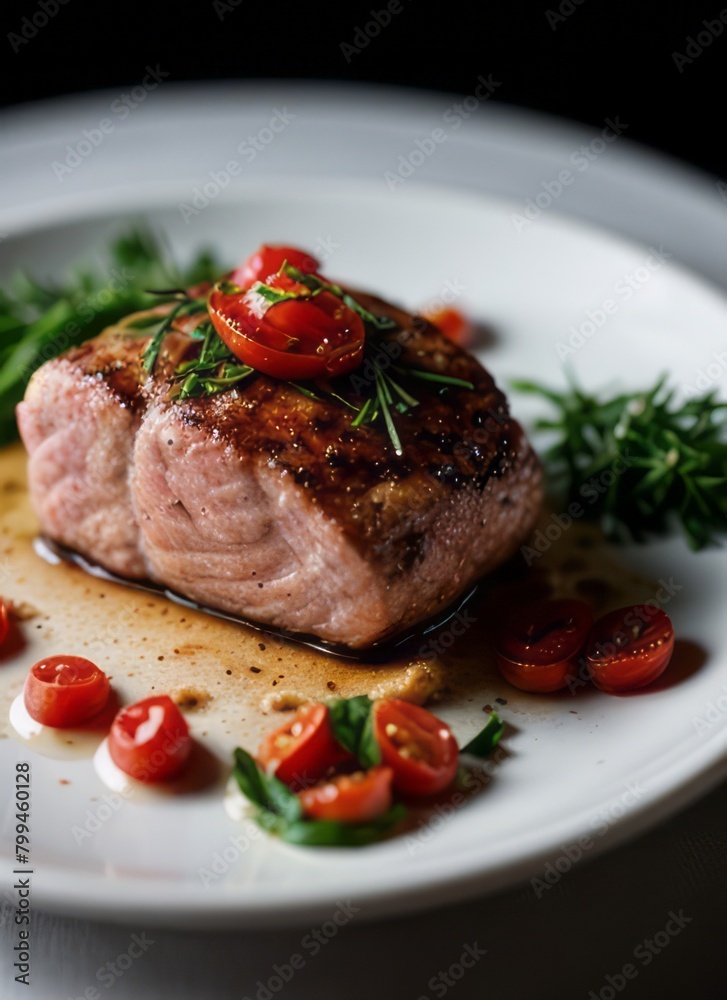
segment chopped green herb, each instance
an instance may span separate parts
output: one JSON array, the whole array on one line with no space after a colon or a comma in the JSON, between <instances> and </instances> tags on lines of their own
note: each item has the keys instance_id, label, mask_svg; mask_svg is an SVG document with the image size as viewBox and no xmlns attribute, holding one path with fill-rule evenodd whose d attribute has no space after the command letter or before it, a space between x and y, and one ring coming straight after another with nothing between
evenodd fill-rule
<instances>
[{"instance_id":1,"label":"chopped green herb","mask_svg":"<svg viewBox=\"0 0 727 1000\"><path fill-rule=\"evenodd\" d=\"M0 293L0 446L16 438L15 407L22 398L29 378L44 362L97 335L105 328L136 312L151 308L166 298L173 301L179 288L213 280L223 268L208 252L201 253L180 273L174 273L160 244L146 231L138 229L117 240L111 247L107 269L79 269L62 284L52 285L39 282L23 274L16 276L8 290ZM172 292L151 295L146 288L172 288ZM141 318L129 329L145 329L147 325ZM149 327L160 321L156 317L149 320ZM112 283L108 276L116 269L116 276Z\"/></svg>"},{"instance_id":2,"label":"chopped green herb","mask_svg":"<svg viewBox=\"0 0 727 1000\"><path fill-rule=\"evenodd\" d=\"M381 764L382 754L374 736L372 711L373 703L366 695L345 699L337 699L329 703L329 715L334 736L341 746L356 757L363 768L367 769Z\"/></svg>"},{"instance_id":3,"label":"chopped green herb","mask_svg":"<svg viewBox=\"0 0 727 1000\"><path fill-rule=\"evenodd\" d=\"M588 518L598 519L608 534L624 540L642 541L650 534L665 534L674 522L680 524L690 546L696 550L715 542L727 527L727 402L718 400L715 391L677 404L674 390L666 388L666 379L662 376L651 390L638 393L622 393L605 398L585 393L574 383L563 393L529 382L514 382L515 389L543 397L557 411L552 418L539 420L536 426L555 434L555 442L545 453L544 459L552 487L561 502L579 502Z\"/></svg>"},{"instance_id":4,"label":"chopped green herb","mask_svg":"<svg viewBox=\"0 0 727 1000\"><path fill-rule=\"evenodd\" d=\"M384 814L369 822L355 823L344 823L329 821L309 821L302 818L302 806L299 798L274 776L266 774L246 751L237 748L234 753L234 777L244 796L257 808L254 818L263 829L278 835L286 842L303 846L331 846L348 847L361 846L378 841L407 815L404 805L397 805Z\"/></svg>"},{"instance_id":5,"label":"chopped green herb","mask_svg":"<svg viewBox=\"0 0 727 1000\"><path fill-rule=\"evenodd\" d=\"M251 290L254 293L259 295L272 304L276 304L284 301L312 297L311 295L304 295L294 292L282 292L259 281Z\"/></svg>"},{"instance_id":6,"label":"chopped green herb","mask_svg":"<svg viewBox=\"0 0 727 1000\"><path fill-rule=\"evenodd\" d=\"M366 845L379 841L406 817L406 807L402 804L397 804L385 813L370 821L359 823L344 823L332 821L299 821L291 824L282 832L281 837L285 842L301 846L357 847Z\"/></svg>"},{"instance_id":7,"label":"chopped green herb","mask_svg":"<svg viewBox=\"0 0 727 1000\"><path fill-rule=\"evenodd\" d=\"M488 757L498 744L504 732L504 723L494 711L485 726L460 752L482 758Z\"/></svg>"},{"instance_id":8,"label":"chopped green herb","mask_svg":"<svg viewBox=\"0 0 727 1000\"><path fill-rule=\"evenodd\" d=\"M314 294L318 294L322 291L327 291L341 299L348 308L355 312L367 323L379 330L396 328L396 322L388 316L377 316L373 314L359 303L349 294L344 292L340 286L326 282L314 275L308 274L285 262L282 272L307 288ZM287 297L301 297L293 294Z\"/></svg>"}]
</instances>

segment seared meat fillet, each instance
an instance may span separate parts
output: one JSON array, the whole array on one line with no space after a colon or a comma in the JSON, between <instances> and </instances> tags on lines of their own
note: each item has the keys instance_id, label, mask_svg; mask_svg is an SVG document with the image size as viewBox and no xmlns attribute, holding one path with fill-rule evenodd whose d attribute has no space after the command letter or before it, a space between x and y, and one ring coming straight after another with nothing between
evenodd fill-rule
<instances>
[{"instance_id":1,"label":"seared meat fillet","mask_svg":"<svg viewBox=\"0 0 727 1000\"><path fill-rule=\"evenodd\" d=\"M199 348L181 332L165 350L154 376L149 378L139 363L146 341L118 328L42 367L32 380L17 417L30 457L31 493L44 533L121 575L152 580L199 602L262 623L358 648L368 646L438 612L515 550L534 525L541 501L539 466L519 425L510 418L504 396L476 360L443 337L433 326L374 298L356 293L358 301L375 313L392 316L399 328L380 334L379 359L472 381L475 391L411 379L407 383L421 405L395 417L403 454L397 455L383 426L350 427L355 412L323 393L315 400L288 384L260 374L220 395L184 400L172 398L168 376L180 359ZM371 366L335 380L335 392L360 406L362 393L370 392Z\"/></svg>"},{"instance_id":2,"label":"seared meat fillet","mask_svg":"<svg viewBox=\"0 0 727 1000\"><path fill-rule=\"evenodd\" d=\"M28 473L31 498L45 534L92 559L118 575L143 579L148 571L131 502L129 480L135 438L146 403L141 394L142 374L138 342L125 337L101 337L45 364L31 379L24 401L17 408L18 427L30 456Z\"/></svg>"}]
</instances>

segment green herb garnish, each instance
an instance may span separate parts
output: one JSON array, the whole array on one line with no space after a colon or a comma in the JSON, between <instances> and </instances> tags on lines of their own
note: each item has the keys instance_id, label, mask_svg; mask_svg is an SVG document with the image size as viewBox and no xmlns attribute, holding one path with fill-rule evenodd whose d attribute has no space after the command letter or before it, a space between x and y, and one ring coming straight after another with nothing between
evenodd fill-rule
<instances>
[{"instance_id":1,"label":"green herb garnish","mask_svg":"<svg viewBox=\"0 0 727 1000\"><path fill-rule=\"evenodd\" d=\"M396 322L389 317L374 315L336 284L329 283L314 275L308 274L291 265L286 262L280 271L304 286L315 295L323 291L327 291L341 299L348 308L355 312L368 324L379 330L392 329L396 327ZM294 293L288 297L305 297Z\"/></svg>"},{"instance_id":2,"label":"green herb garnish","mask_svg":"<svg viewBox=\"0 0 727 1000\"><path fill-rule=\"evenodd\" d=\"M254 819L264 829L279 836L288 843L311 846L337 846L346 847L361 846L372 843L380 839L405 817L407 811L403 805L397 805L374 820L363 823L344 823L329 821L311 821L303 819L300 799L275 777L266 774L246 751L237 748L234 753L234 763L233 774L243 794L256 808Z\"/></svg>"},{"instance_id":3,"label":"green herb garnish","mask_svg":"<svg viewBox=\"0 0 727 1000\"><path fill-rule=\"evenodd\" d=\"M193 339L202 340L200 352L197 357L179 365L174 375L174 380L178 385L177 398L183 399L204 396L210 396L229 390L256 372L254 368L240 363L219 337L209 321L205 319L193 332Z\"/></svg>"},{"instance_id":4,"label":"green herb garnish","mask_svg":"<svg viewBox=\"0 0 727 1000\"><path fill-rule=\"evenodd\" d=\"M173 292L182 287L213 280L223 268L206 252L200 253L189 266L175 273L159 243L145 230L137 229L116 241L111 247L107 267L76 270L63 285L47 285L20 273L6 292L0 292L0 447L16 438L15 407L22 398L31 375L46 361L96 336L105 328L124 319L132 313L153 307L166 299L173 301L176 294L151 295L144 289L173 287ZM143 329L141 320L129 329ZM147 325L160 322L158 317L152 317Z\"/></svg>"},{"instance_id":5,"label":"green herb garnish","mask_svg":"<svg viewBox=\"0 0 727 1000\"><path fill-rule=\"evenodd\" d=\"M649 392L625 393L603 398L585 393L574 383L563 393L529 382L514 382L515 389L544 397L556 411L554 418L538 420L536 426L554 433L556 440L544 456L551 483L567 502L578 502L585 517L599 519L608 534L628 540L643 541L648 534L665 534L675 521L679 523L691 548L697 550L711 543L727 529L727 402L717 400L715 391L677 404L674 390L667 388L663 376Z\"/></svg>"},{"instance_id":6,"label":"green herb garnish","mask_svg":"<svg viewBox=\"0 0 727 1000\"><path fill-rule=\"evenodd\" d=\"M433 383L439 383L444 388L452 386L474 390L474 385L470 382L428 371L396 365L391 365L384 368L375 355L369 359L374 371L374 378L371 387L371 394L362 405L352 423L353 427L375 424L379 419L383 418L390 440L397 454L402 456L403 450L394 419L394 414L404 414L420 404L400 383L400 378L393 378L392 371L399 377L413 377Z\"/></svg>"},{"instance_id":7,"label":"green herb garnish","mask_svg":"<svg viewBox=\"0 0 727 1000\"><path fill-rule=\"evenodd\" d=\"M48 287L23 275L17 278L10 292L0 294L0 447L17 436L14 412L32 373L46 361L98 335L106 327L125 320L125 328L150 338L142 357L146 371L153 371L163 348L164 340L178 319L200 313L199 325L188 334L202 343L199 356L180 365L172 377L176 399L210 396L232 389L254 374L253 368L238 361L209 324L205 298L191 298L184 288L214 280L223 269L208 252L201 252L187 269L175 272L166 261L160 244L148 233L140 229L114 243L107 274L79 270L64 287ZM473 389L471 382L399 365L384 367L372 355L373 377L354 390L364 399L359 406L329 385L288 383L300 393L316 401L335 401L354 412L353 427L383 423L397 455L403 451L395 419L420 403L403 383L408 377L452 387ZM361 317L375 348L379 332L397 328L393 319L370 312L341 288L286 264L280 270L301 284L306 292L282 292L260 282L253 289L272 305L290 298L312 298L325 290L338 297ZM173 305L162 318L150 310L166 301ZM223 281L219 287L232 294L245 292L239 286ZM142 314L127 321L131 313Z\"/></svg>"},{"instance_id":8,"label":"green herb garnish","mask_svg":"<svg viewBox=\"0 0 727 1000\"><path fill-rule=\"evenodd\" d=\"M143 367L150 372L154 369L164 340L176 320L183 317L204 311L206 317L206 298L191 298L185 293L181 294L185 297L175 305L159 324L153 335L142 356ZM159 294L154 291L149 294ZM175 292L175 298L180 297Z\"/></svg>"},{"instance_id":9,"label":"green herb garnish","mask_svg":"<svg viewBox=\"0 0 727 1000\"><path fill-rule=\"evenodd\" d=\"M380 765L382 758L381 751L375 739L373 727L373 703L368 696L363 695L347 699L337 699L328 704L329 716L334 736L341 746L356 757L360 765L365 769Z\"/></svg>"},{"instance_id":10,"label":"green herb garnish","mask_svg":"<svg viewBox=\"0 0 727 1000\"><path fill-rule=\"evenodd\" d=\"M486 725L460 752L464 754L469 754L484 759L493 751L498 744L504 732L504 723L496 713L492 712Z\"/></svg>"}]
</instances>

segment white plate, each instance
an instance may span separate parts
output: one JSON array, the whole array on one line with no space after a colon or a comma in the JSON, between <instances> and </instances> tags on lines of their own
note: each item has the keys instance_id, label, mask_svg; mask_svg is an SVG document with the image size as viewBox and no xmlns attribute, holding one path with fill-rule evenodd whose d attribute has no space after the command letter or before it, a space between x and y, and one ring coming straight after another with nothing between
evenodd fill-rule
<instances>
[{"instance_id":1,"label":"white plate","mask_svg":"<svg viewBox=\"0 0 727 1000\"><path fill-rule=\"evenodd\" d=\"M239 828L224 814L218 795L131 804L114 812L88 844L78 845L69 832L104 791L88 760L56 761L34 756L33 830L34 898L36 906L111 919L141 919L183 925L237 924L258 927L326 918L338 900L352 900L367 918L461 898L544 873L547 860L567 866L580 837L588 837L587 857L663 816L705 790L723 774L727 726L724 693L726 655L722 612L725 554L717 550L692 555L678 539L622 552L622 561L650 578L673 581L675 594L667 605L680 637L702 644L707 662L677 684L639 697L619 699L592 692L569 701L529 698L510 691L503 713L518 728L487 792L412 844L404 838L356 852L296 850L257 840L206 887L199 873L229 848ZM517 376L564 382L555 346L612 297L618 309L572 358L585 385L647 386L663 370L671 371L677 385L691 384L723 348L727 305L719 294L648 250L547 213L520 234L512 220L516 206L404 183L392 194L364 184L311 183L240 183L228 188L186 226L177 205L192 196L188 183L118 191L111 209L105 198L81 197L48 215L37 209L16 216L0 251L0 278L22 262L52 274L85 247L102 246L128 213L140 213L167 232L182 257L201 244L213 243L223 258L235 260L264 239L313 246L320 237L337 245L327 265L329 272L416 307L436 297L448 283L464 288L459 304L497 330L498 341L481 356L501 383ZM4 788L16 760L27 759L28 750L8 738L0 746ZM6 797L1 828L7 843L14 827L13 811ZM630 276L642 286L627 300L619 290ZM6 844L1 875L7 880L12 867ZM456 724L460 707L446 705L442 713ZM533 412L516 400L515 411L526 418Z\"/></svg>"},{"instance_id":2,"label":"white plate","mask_svg":"<svg viewBox=\"0 0 727 1000\"><path fill-rule=\"evenodd\" d=\"M599 129L486 100L464 121L448 113L458 99L453 95L363 84L267 80L188 83L166 81L124 119L112 108L120 93L108 90L24 105L0 111L0 128L4 140L0 152L0 213L4 215L42 204L48 210L72 197L105 191L111 204L118 186L180 180L202 183L234 157L240 160L242 178L332 177L369 180L386 190L383 177L437 128L444 128L446 139L415 171L407 186L435 183L516 200L521 204L536 196L566 168L575 176L557 198L556 210L637 240L663 242L679 260L722 286L727 282L727 201L717 179L631 141L629 129L604 149ZM251 161L236 152L238 144L267 127L275 108L296 116L288 126ZM57 177L53 168L105 117L115 128L68 174ZM586 169L574 169L573 157L596 141Z\"/></svg>"}]
</instances>

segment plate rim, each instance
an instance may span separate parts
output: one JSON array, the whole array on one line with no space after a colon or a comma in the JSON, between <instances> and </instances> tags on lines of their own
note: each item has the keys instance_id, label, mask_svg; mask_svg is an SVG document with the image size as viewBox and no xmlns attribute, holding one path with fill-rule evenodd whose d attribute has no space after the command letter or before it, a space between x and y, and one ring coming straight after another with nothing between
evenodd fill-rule
<instances>
[{"instance_id":1,"label":"plate rim","mask_svg":"<svg viewBox=\"0 0 727 1000\"><path fill-rule=\"evenodd\" d=\"M329 888L312 897L310 889L296 901L290 898L250 900L239 894L200 896L199 887L191 883L144 879L126 883L91 873L57 868L36 877L34 891L37 904L50 911L105 917L121 923L137 915L166 926L197 926L201 920L208 926L294 926L330 911L333 899ZM537 851L507 861L495 873L486 858L480 866L469 865L469 854L442 862L442 858L423 884L415 882L418 872L408 875L392 890L376 885L361 888L358 900L365 906L365 920L420 908L425 895L437 897L425 901L428 907L500 890L521 881L538 866L546 863L564 839L570 840L585 831L584 818L593 814L593 809L573 813L561 824L550 826L554 836ZM689 753L657 773L656 788L645 794L643 800L612 825L587 856L594 857L688 805L727 775L727 716L708 739L694 743ZM174 207L176 191L190 192L188 181L171 184L158 182L122 186L114 190L132 203L110 205L109 190L84 194L69 194L49 216L43 204L0 215L0 224L7 226L10 214L16 230L8 233L8 239L81 221L128 215L147 209L162 210ZM291 184L291 198L297 190L315 189L319 196L381 200L386 195L378 184L353 178L305 177ZM418 184L394 196L419 200L434 195L448 203L490 205L504 209L517 206L513 200L486 193L459 189L448 184ZM640 243L585 221L552 211L546 219L551 229L578 233L632 252ZM711 296L727 311L727 293L676 260L669 267L701 293ZM244 200L257 190L273 190L278 179L250 178L233 185L218 202ZM103 899L112 883L118 891L113 906ZM277 895L265 887L269 897Z\"/></svg>"}]
</instances>

